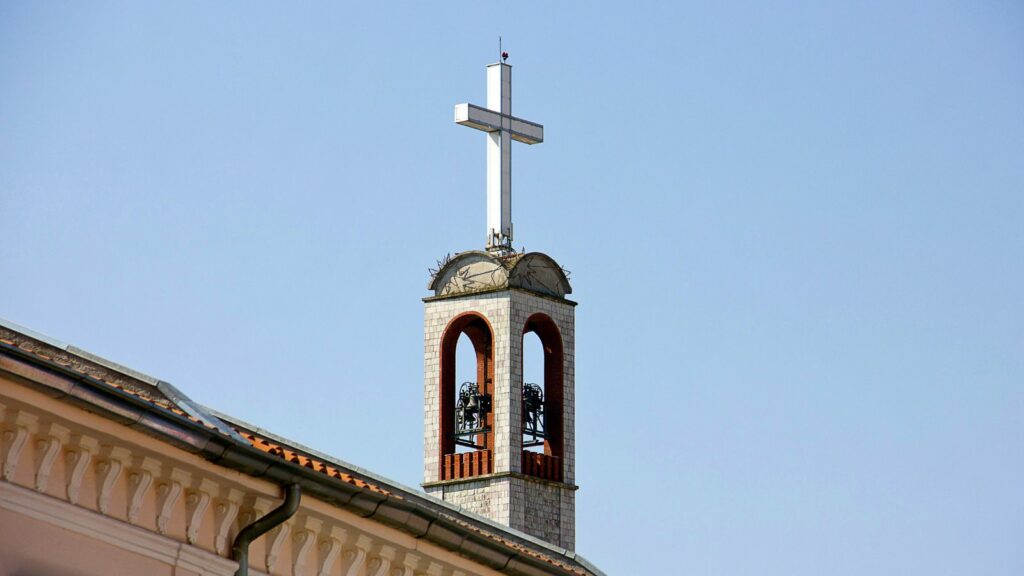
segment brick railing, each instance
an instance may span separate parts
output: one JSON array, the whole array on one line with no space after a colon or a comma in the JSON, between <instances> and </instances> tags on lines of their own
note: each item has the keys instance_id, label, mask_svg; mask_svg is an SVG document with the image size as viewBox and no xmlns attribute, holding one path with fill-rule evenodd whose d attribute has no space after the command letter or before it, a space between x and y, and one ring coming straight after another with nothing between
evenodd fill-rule
<instances>
[{"instance_id":1,"label":"brick railing","mask_svg":"<svg viewBox=\"0 0 1024 576\"><path fill-rule=\"evenodd\" d=\"M479 450L477 451L444 455L442 470L442 480L449 480L473 477L492 473L493 462L491 450Z\"/></svg>"},{"instance_id":2,"label":"brick railing","mask_svg":"<svg viewBox=\"0 0 1024 576\"><path fill-rule=\"evenodd\" d=\"M562 470L561 459L557 457L535 452L523 451L522 456L522 472L527 475L558 482L562 482Z\"/></svg>"}]
</instances>

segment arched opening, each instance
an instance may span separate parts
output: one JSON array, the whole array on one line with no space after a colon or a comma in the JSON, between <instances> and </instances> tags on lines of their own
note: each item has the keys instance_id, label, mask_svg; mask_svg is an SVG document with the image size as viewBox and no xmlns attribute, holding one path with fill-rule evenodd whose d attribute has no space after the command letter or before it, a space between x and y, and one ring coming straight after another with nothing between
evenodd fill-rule
<instances>
[{"instance_id":1,"label":"arched opening","mask_svg":"<svg viewBox=\"0 0 1024 576\"><path fill-rule=\"evenodd\" d=\"M564 449L562 416L563 412L563 343L558 327L550 317L540 312L529 317L523 328L524 350L533 338L530 333L535 335L541 346L542 363L542 382L530 382L524 379L522 390L522 416L524 449L522 453L522 473L560 482L563 477L563 463Z\"/></svg>"},{"instance_id":2,"label":"arched opening","mask_svg":"<svg viewBox=\"0 0 1024 576\"><path fill-rule=\"evenodd\" d=\"M456 393L455 401L458 405L459 391L465 384L478 384L478 357L472 341L464 331L459 335L456 347L455 378ZM475 449L465 443L455 442L454 448L456 453L465 453ZM458 412L455 419L458 420Z\"/></svg>"},{"instance_id":3,"label":"arched opening","mask_svg":"<svg viewBox=\"0 0 1024 576\"><path fill-rule=\"evenodd\" d=\"M473 313L467 313L452 319L441 338L439 455L441 480L461 478L490 473L492 469L492 453L494 445L492 400L493 396L493 334L489 324L483 316Z\"/></svg>"},{"instance_id":4,"label":"arched opening","mask_svg":"<svg viewBox=\"0 0 1024 576\"><path fill-rule=\"evenodd\" d=\"M535 332L531 331L523 334L523 441L523 449L530 452L545 453L545 416L537 410L544 403L545 363L545 350L539 336Z\"/></svg>"}]
</instances>

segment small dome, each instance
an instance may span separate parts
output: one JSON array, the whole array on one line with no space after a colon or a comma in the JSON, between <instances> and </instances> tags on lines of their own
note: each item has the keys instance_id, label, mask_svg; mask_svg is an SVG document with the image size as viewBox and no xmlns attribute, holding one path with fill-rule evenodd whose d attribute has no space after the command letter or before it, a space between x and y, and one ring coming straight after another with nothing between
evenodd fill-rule
<instances>
[{"instance_id":1,"label":"small dome","mask_svg":"<svg viewBox=\"0 0 1024 576\"><path fill-rule=\"evenodd\" d=\"M433 277L428 286L438 297L499 290L514 287L562 299L573 291L563 270L550 256L537 252L500 256L484 251L466 251L458 254L442 266Z\"/></svg>"}]
</instances>

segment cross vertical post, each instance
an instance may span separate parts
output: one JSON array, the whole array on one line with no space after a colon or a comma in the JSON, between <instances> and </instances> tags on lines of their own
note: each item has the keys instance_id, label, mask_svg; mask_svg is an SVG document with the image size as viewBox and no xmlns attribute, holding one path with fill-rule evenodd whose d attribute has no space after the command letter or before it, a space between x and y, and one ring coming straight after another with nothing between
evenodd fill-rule
<instances>
[{"instance_id":1,"label":"cross vertical post","mask_svg":"<svg viewBox=\"0 0 1024 576\"><path fill-rule=\"evenodd\" d=\"M460 104L455 106L455 122L487 132L487 250L500 252L512 249L513 227L511 219L511 143L512 139L528 144L543 143L543 126L511 116L511 66L501 62L487 66L487 107L483 108L470 104Z\"/></svg>"},{"instance_id":2,"label":"cross vertical post","mask_svg":"<svg viewBox=\"0 0 1024 576\"><path fill-rule=\"evenodd\" d=\"M501 129L488 133L487 152L487 212L488 248L506 244L511 245L513 233L511 219L511 141L508 123L508 118L511 114L511 66L501 63L488 65L487 72L487 108L501 115Z\"/></svg>"}]
</instances>

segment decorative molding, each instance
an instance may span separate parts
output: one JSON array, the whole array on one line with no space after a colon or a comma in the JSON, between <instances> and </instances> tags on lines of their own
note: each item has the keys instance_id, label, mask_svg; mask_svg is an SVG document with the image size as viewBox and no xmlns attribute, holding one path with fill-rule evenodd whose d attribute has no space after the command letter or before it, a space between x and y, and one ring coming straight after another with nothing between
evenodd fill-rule
<instances>
[{"instance_id":1,"label":"decorative molding","mask_svg":"<svg viewBox=\"0 0 1024 576\"><path fill-rule=\"evenodd\" d=\"M62 446L62 442L57 438L52 436L38 440L39 452L38 450L39 462L36 471L35 486L36 491L45 493L47 489L50 473L56 457Z\"/></svg>"},{"instance_id":2,"label":"decorative molding","mask_svg":"<svg viewBox=\"0 0 1024 576\"><path fill-rule=\"evenodd\" d=\"M127 509L127 517L129 522L135 525L138 521L141 507L149 490L153 483L154 479L160 477L161 465L159 461L149 457L145 456L134 458L135 466L128 478L129 482L130 493Z\"/></svg>"},{"instance_id":3,"label":"decorative molding","mask_svg":"<svg viewBox=\"0 0 1024 576\"><path fill-rule=\"evenodd\" d=\"M355 540L354 547L346 551L344 555L347 564L343 571L344 576L358 576L366 563L368 550L373 543L366 535L360 535Z\"/></svg>"},{"instance_id":4,"label":"decorative molding","mask_svg":"<svg viewBox=\"0 0 1024 576\"><path fill-rule=\"evenodd\" d=\"M323 522L320 520L308 515L296 516L294 532L295 532L294 539L295 543L292 548L294 559L292 566L292 576L300 576L306 573L306 565L310 554L318 540L318 535L323 527Z\"/></svg>"},{"instance_id":5,"label":"decorative molding","mask_svg":"<svg viewBox=\"0 0 1024 576\"><path fill-rule=\"evenodd\" d=\"M98 450L99 445L96 439L87 436L73 435L71 439L71 445L78 447L67 452L66 469L71 471L65 475L67 479L66 485L68 501L73 504L78 504L81 484L93 456Z\"/></svg>"},{"instance_id":6,"label":"decorative molding","mask_svg":"<svg viewBox=\"0 0 1024 576\"><path fill-rule=\"evenodd\" d=\"M141 469L129 473L128 482L130 493L127 506L127 518L130 524L137 524L139 514L143 499L151 484L153 479L153 475L149 470Z\"/></svg>"},{"instance_id":7,"label":"decorative molding","mask_svg":"<svg viewBox=\"0 0 1024 576\"><path fill-rule=\"evenodd\" d=\"M97 472L99 479L99 490L97 496L97 505L100 512L104 514L108 514L110 497L113 486L117 480L122 470L123 464L117 460L105 460L97 463Z\"/></svg>"},{"instance_id":8,"label":"decorative molding","mask_svg":"<svg viewBox=\"0 0 1024 576\"><path fill-rule=\"evenodd\" d=\"M180 546L177 566L181 567L189 572L205 576L234 576L238 568L238 563L232 560L220 557L194 546L182 544Z\"/></svg>"},{"instance_id":9,"label":"decorative molding","mask_svg":"<svg viewBox=\"0 0 1024 576\"><path fill-rule=\"evenodd\" d=\"M104 459L98 462L96 466L98 490L97 495L97 508L103 514L108 514L111 495L114 486L124 468L124 461L128 459L131 453L127 450L119 447L106 447L102 452Z\"/></svg>"},{"instance_id":10,"label":"decorative molding","mask_svg":"<svg viewBox=\"0 0 1024 576\"><path fill-rule=\"evenodd\" d=\"M34 415L21 410L13 410L5 409L4 414L5 430L2 435L0 445L7 446L3 451L3 465L0 469L0 478L13 483L22 451L30 435L36 431L38 426L38 418Z\"/></svg>"},{"instance_id":11,"label":"decorative molding","mask_svg":"<svg viewBox=\"0 0 1024 576\"><path fill-rule=\"evenodd\" d=\"M156 522L157 529L159 533L164 534L165 533L176 503L183 489L181 482L173 481L160 483L157 488L158 502L158 509L159 511Z\"/></svg>"},{"instance_id":12,"label":"decorative molding","mask_svg":"<svg viewBox=\"0 0 1024 576\"><path fill-rule=\"evenodd\" d=\"M268 573L273 572L273 567L277 562L282 544L287 538L291 530L291 523L284 523L275 528L268 534L269 542L266 553L266 565Z\"/></svg>"},{"instance_id":13,"label":"decorative molding","mask_svg":"<svg viewBox=\"0 0 1024 576\"><path fill-rule=\"evenodd\" d=\"M40 492L46 492L53 465L62 447L68 440L70 431L66 428L57 424L51 423L46 425L44 430L39 435L37 457L38 462L35 477L35 489Z\"/></svg>"},{"instance_id":14,"label":"decorative molding","mask_svg":"<svg viewBox=\"0 0 1024 576\"><path fill-rule=\"evenodd\" d=\"M410 553L406 553L403 558L402 567L393 571L393 576L414 576L415 571L419 564L421 559L418 555Z\"/></svg>"},{"instance_id":15,"label":"decorative molding","mask_svg":"<svg viewBox=\"0 0 1024 576\"><path fill-rule=\"evenodd\" d=\"M12 430L7 430L3 432L3 444L7 447L4 451L4 460L2 469L0 475L4 481L13 482L16 470L21 453L27 441L29 434L28 428L22 426L18 426Z\"/></svg>"},{"instance_id":16,"label":"decorative molding","mask_svg":"<svg viewBox=\"0 0 1024 576\"><path fill-rule=\"evenodd\" d=\"M183 491L184 487L191 482L191 475L183 470L171 466L169 477L158 482L157 489L157 512L156 524L158 532L162 534L166 533L169 524L175 510L175 506Z\"/></svg>"},{"instance_id":17,"label":"decorative molding","mask_svg":"<svg viewBox=\"0 0 1024 576\"><path fill-rule=\"evenodd\" d=\"M317 576L329 576L330 573L342 550L342 545L348 538L347 532L343 529L336 527L332 527L324 539L322 539L319 545L319 549L321 554L321 561Z\"/></svg>"},{"instance_id":18,"label":"decorative molding","mask_svg":"<svg viewBox=\"0 0 1024 576\"><path fill-rule=\"evenodd\" d=\"M391 565L391 559L382 556L378 556L369 562L368 571L368 576L388 576Z\"/></svg>"},{"instance_id":19,"label":"decorative molding","mask_svg":"<svg viewBox=\"0 0 1024 576\"><path fill-rule=\"evenodd\" d=\"M341 551L341 545L336 539L331 538L321 541L319 548L322 560L318 572L318 576L328 576Z\"/></svg>"},{"instance_id":20,"label":"decorative molding","mask_svg":"<svg viewBox=\"0 0 1024 576\"><path fill-rule=\"evenodd\" d=\"M195 544L198 538L204 514L211 500L211 496L208 491L190 490L186 496L186 540L191 544Z\"/></svg>"},{"instance_id":21,"label":"decorative molding","mask_svg":"<svg viewBox=\"0 0 1024 576\"><path fill-rule=\"evenodd\" d=\"M390 561L386 559L375 557L368 562L367 576L389 576L390 566Z\"/></svg>"},{"instance_id":22,"label":"decorative molding","mask_svg":"<svg viewBox=\"0 0 1024 576\"><path fill-rule=\"evenodd\" d=\"M229 544L228 537L235 520L238 516L242 492L228 488L226 497L218 503L215 509L215 519L217 523L215 542L215 548L218 554L225 555L228 553Z\"/></svg>"},{"instance_id":23,"label":"decorative molding","mask_svg":"<svg viewBox=\"0 0 1024 576\"><path fill-rule=\"evenodd\" d=\"M305 565L316 538L316 532L304 529L297 532L294 537L295 541L295 559L292 568L292 574L295 576L300 576L305 573Z\"/></svg>"}]
</instances>

